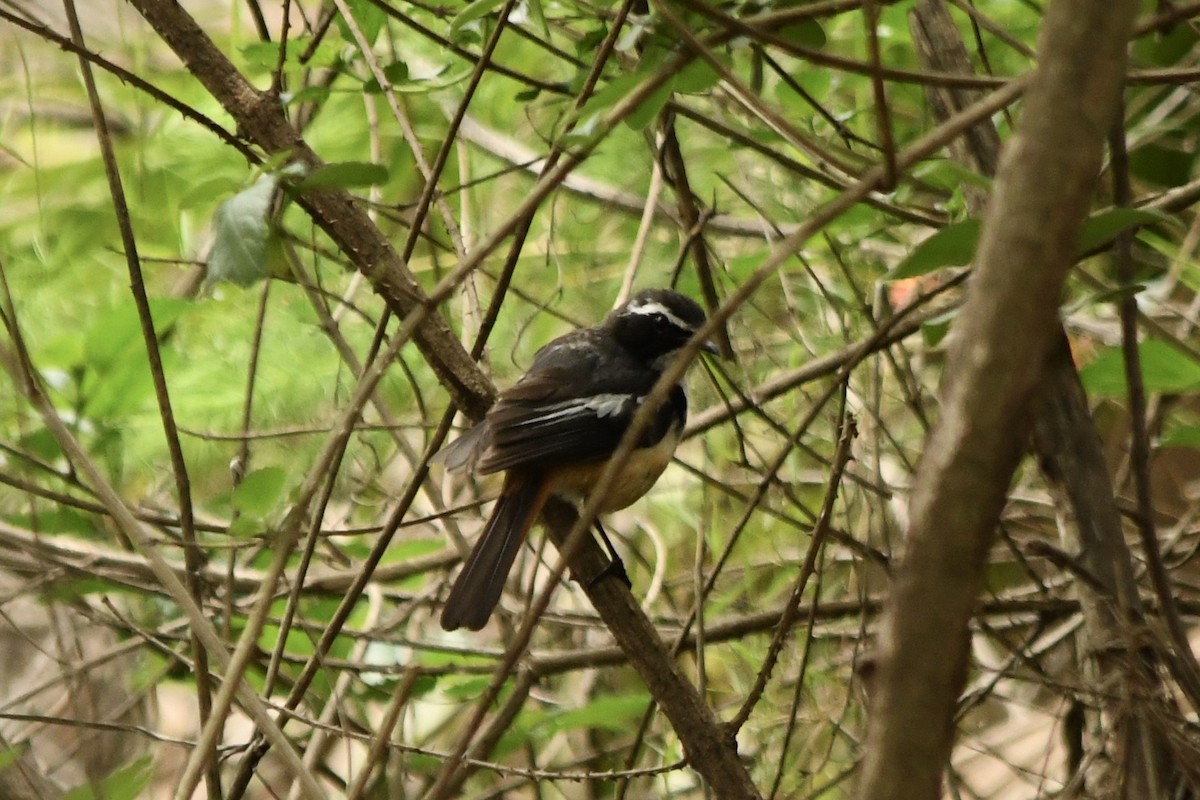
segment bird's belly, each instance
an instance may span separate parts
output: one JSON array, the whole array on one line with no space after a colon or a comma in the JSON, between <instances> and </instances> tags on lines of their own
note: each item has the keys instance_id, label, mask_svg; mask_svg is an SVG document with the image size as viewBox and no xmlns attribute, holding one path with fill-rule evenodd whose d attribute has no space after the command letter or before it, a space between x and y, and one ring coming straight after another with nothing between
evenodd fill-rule
<instances>
[{"instance_id":1,"label":"bird's belly","mask_svg":"<svg viewBox=\"0 0 1200 800\"><path fill-rule=\"evenodd\" d=\"M630 455L601 502L597 512L605 513L622 509L630 505L646 493L655 483L671 460L680 437L681 426L673 425L663 437L653 446L635 449ZM578 500L584 500L603 472L608 461L602 461L584 465L578 465L556 470L551 492Z\"/></svg>"}]
</instances>

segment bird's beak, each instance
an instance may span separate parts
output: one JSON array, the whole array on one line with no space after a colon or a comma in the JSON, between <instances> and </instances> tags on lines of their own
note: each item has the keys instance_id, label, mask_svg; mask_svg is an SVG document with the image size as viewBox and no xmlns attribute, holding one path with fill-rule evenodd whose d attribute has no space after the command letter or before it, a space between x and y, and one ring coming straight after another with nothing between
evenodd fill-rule
<instances>
[{"instance_id":1,"label":"bird's beak","mask_svg":"<svg viewBox=\"0 0 1200 800\"><path fill-rule=\"evenodd\" d=\"M719 349L716 343L708 339L701 347L702 350L716 356L720 355Z\"/></svg>"}]
</instances>

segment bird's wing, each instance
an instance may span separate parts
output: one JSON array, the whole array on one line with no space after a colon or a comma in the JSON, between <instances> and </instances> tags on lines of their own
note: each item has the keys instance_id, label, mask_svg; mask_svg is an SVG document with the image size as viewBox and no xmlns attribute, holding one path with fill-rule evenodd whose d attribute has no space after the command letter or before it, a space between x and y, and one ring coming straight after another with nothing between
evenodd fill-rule
<instances>
[{"instance_id":1,"label":"bird's wing","mask_svg":"<svg viewBox=\"0 0 1200 800\"><path fill-rule=\"evenodd\" d=\"M433 463L442 463L450 472L458 472L473 469L485 446L488 430L488 423L484 420L476 424L437 452L432 459Z\"/></svg>"},{"instance_id":2,"label":"bird's wing","mask_svg":"<svg viewBox=\"0 0 1200 800\"><path fill-rule=\"evenodd\" d=\"M641 396L625 393L603 393L583 397L571 398L547 404L510 401L498 405L489 416L490 442L478 461L477 470L482 474L529 465L548 466L564 461L581 462L604 459L616 448L641 400Z\"/></svg>"},{"instance_id":3,"label":"bird's wing","mask_svg":"<svg viewBox=\"0 0 1200 800\"><path fill-rule=\"evenodd\" d=\"M477 472L486 473L529 465L550 466L557 462L602 460L614 450L641 402L653 384L656 373L628 357L627 353L588 330L559 339L539 351L525 376L502 395L487 417L488 441L477 464Z\"/></svg>"}]
</instances>

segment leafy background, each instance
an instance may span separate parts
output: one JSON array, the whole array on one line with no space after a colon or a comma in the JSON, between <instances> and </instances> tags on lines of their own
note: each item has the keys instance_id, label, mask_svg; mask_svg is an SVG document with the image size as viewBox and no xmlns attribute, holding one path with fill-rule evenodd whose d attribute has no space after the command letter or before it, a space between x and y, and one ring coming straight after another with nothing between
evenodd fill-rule
<instances>
[{"instance_id":1,"label":"leafy background","mask_svg":"<svg viewBox=\"0 0 1200 800\"><path fill-rule=\"evenodd\" d=\"M405 267L429 291L469 256L480 259L437 310L470 349L489 301L502 300L480 363L498 387L510 384L551 337L600 319L629 286L674 285L712 307L752 277L778 244L839 193L938 125L909 28L911 3L634 3L590 97L583 86L619 8L564 0L433 5L414 2L190 4L186 11L256 88L276 87L283 111L328 169L289 173L289 152L263 152L131 6L98 1L78 5L119 170L126 206L113 199L104 164L62 8L5 6L0 45L0 249L7 333L0 405L0 565L4 565L4 753L33 758L52 785L74 797L173 797L220 670L204 662L180 609L27 394L15 354L24 347L54 414L157 542L156 551L184 572L183 512L118 221L128 215L182 449L205 578L193 591L231 650L280 546L288 567L244 678L259 696L279 705L310 659L317 669L286 730L329 796L422 797L439 773L542 577L556 556L537 536L516 570L498 620L480 635L443 634L435 618L462 544L477 531L491 487L433 474L422 481L382 562L323 655L315 645L431 448L449 397L416 347L402 349L360 412L351 403L365 366L378 358L377 327L398 328L367 274L316 226L302 200L318 190L351 191L392 243L415 242ZM762 792L791 797L848 795L865 726L873 622L902 538L905 493L933 418L944 338L957 306L956 268L968 264L979 230L966 198L990 183L938 151L806 239L729 322L730 359L695 367L689 385L695 432L647 499L608 521L647 611L670 642L708 579L696 636L678 659L720 717L731 718L749 694L755 702L738 735L739 750ZM1161 15L1147 4L1133 52L1124 120L1137 210L1117 209L1103 187L1062 308L1122 500L1130 499L1125 386L1113 300L1138 293L1144 388L1152 392L1156 517L1183 615L1196 613L1197 345L1195 24L1186 7ZM946 786L958 796L1029 797L1052 793L1069 780L1064 732L1072 709L1104 706L1074 664L1075 573L1028 544L1056 540L1054 504L1031 464L1016 478L977 622L972 675ZM498 706L514 716L463 776L463 796L702 796L674 733L575 585L563 584ZM986 88L1028 72L1042 11L1035 3L960 4L952 12ZM196 797L297 796L297 785L273 752L258 761L253 724L233 711ZM512 218L551 149L587 154L540 202L508 264ZM772 630L810 557L818 565L778 666L767 669ZM858 430L825 537L812 537L841 435L854 418ZM726 75L695 58L632 109L620 105L685 52L683 31L705 40ZM1120 233L1136 234L1137 282L1118 280L1107 249ZM446 148L432 210L416 202L427 182L413 149L427 162ZM467 88L476 57L506 12L506 28L476 88ZM319 458L350 411L354 429L333 466ZM787 24L728 32L725 21L773 14ZM898 340L880 343L875 332L895 318L912 322ZM1019 104L994 117L1004 138ZM1191 737L1184 715L1163 723ZM300 543L279 533L299 519Z\"/></svg>"}]
</instances>

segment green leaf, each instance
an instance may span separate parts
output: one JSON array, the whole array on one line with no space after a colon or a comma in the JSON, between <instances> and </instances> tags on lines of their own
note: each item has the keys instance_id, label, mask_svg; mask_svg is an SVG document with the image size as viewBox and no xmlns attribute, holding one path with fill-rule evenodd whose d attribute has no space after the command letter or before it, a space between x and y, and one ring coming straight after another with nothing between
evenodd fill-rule
<instances>
[{"instance_id":1,"label":"green leaf","mask_svg":"<svg viewBox=\"0 0 1200 800\"><path fill-rule=\"evenodd\" d=\"M289 627L284 646L285 652L295 656L308 657L314 652L313 638L309 633L294 627ZM263 627L258 640L258 644L263 650L268 652L272 651L278 646L281 629L280 624L268 623Z\"/></svg>"},{"instance_id":2,"label":"green leaf","mask_svg":"<svg viewBox=\"0 0 1200 800\"><path fill-rule=\"evenodd\" d=\"M421 753L414 753L405 757L405 765L409 774L416 775L428 775L432 774L444 765L444 757L439 755L429 755Z\"/></svg>"},{"instance_id":3,"label":"green leaf","mask_svg":"<svg viewBox=\"0 0 1200 800\"><path fill-rule=\"evenodd\" d=\"M361 32L368 45L373 44L386 22L386 13L369 0L348 0L347 5L355 23ZM341 33L344 40L357 46L357 41L343 16L339 14L336 19Z\"/></svg>"},{"instance_id":4,"label":"green leaf","mask_svg":"<svg viewBox=\"0 0 1200 800\"><path fill-rule=\"evenodd\" d=\"M415 538L395 542L393 546L389 546L383 559L383 563L398 563L418 558L438 552L444 548L445 544L443 540L431 538Z\"/></svg>"},{"instance_id":5,"label":"green leaf","mask_svg":"<svg viewBox=\"0 0 1200 800\"><path fill-rule=\"evenodd\" d=\"M503 0L475 0L454 17L449 27L449 35L452 40L469 24L484 17L502 4Z\"/></svg>"},{"instance_id":6,"label":"green leaf","mask_svg":"<svg viewBox=\"0 0 1200 800\"><path fill-rule=\"evenodd\" d=\"M1195 449L1200 449L1200 425L1190 425L1172 429L1163 435L1161 442L1162 446L1181 447L1189 447Z\"/></svg>"},{"instance_id":7,"label":"green leaf","mask_svg":"<svg viewBox=\"0 0 1200 800\"><path fill-rule=\"evenodd\" d=\"M146 756L116 770L99 782L90 782L72 789L64 794L61 800L134 800L141 796L153 773L151 756Z\"/></svg>"},{"instance_id":8,"label":"green leaf","mask_svg":"<svg viewBox=\"0 0 1200 800\"><path fill-rule=\"evenodd\" d=\"M372 162L347 161L324 165L311 173L297 185L299 191L319 189L342 189L363 187L385 183L389 176L388 170L384 165Z\"/></svg>"},{"instance_id":9,"label":"green leaf","mask_svg":"<svg viewBox=\"0 0 1200 800\"><path fill-rule=\"evenodd\" d=\"M1173 394L1182 394L1200 390L1200 363L1166 343L1158 340L1147 340L1139 343L1138 350L1143 384L1146 391ZM1127 393L1123 355L1118 346L1103 351L1096 360L1084 367L1079 373L1087 392L1100 396L1124 397Z\"/></svg>"},{"instance_id":10,"label":"green leaf","mask_svg":"<svg viewBox=\"0 0 1200 800\"><path fill-rule=\"evenodd\" d=\"M44 534L71 534L91 539L97 534L97 526L94 519L80 510L57 504L43 509L39 508L35 513L6 514L4 517L7 522L19 524L30 529L35 529Z\"/></svg>"},{"instance_id":11,"label":"green leaf","mask_svg":"<svg viewBox=\"0 0 1200 800\"><path fill-rule=\"evenodd\" d=\"M251 516L244 514L239 516L230 524L226 530L226 534L232 538L237 539L249 539L258 536L263 533L263 524L261 520Z\"/></svg>"},{"instance_id":12,"label":"green leaf","mask_svg":"<svg viewBox=\"0 0 1200 800\"><path fill-rule=\"evenodd\" d=\"M576 729L604 729L616 731L625 730L644 713L650 700L649 695L642 693L604 696L587 704L583 707L552 716L548 721L548 727L556 731Z\"/></svg>"},{"instance_id":13,"label":"green leaf","mask_svg":"<svg viewBox=\"0 0 1200 800\"><path fill-rule=\"evenodd\" d=\"M619 76L597 91L578 112L578 123L567 139L568 142L589 139L600 126L606 113L651 77L656 68L644 62L637 71ZM673 80L667 80L640 102L637 107L624 118L625 124L636 130L643 128L656 117L670 97L673 90Z\"/></svg>"},{"instance_id":14,"label":"green leaf","mask_svg":"<svg viewBox=\"0 0 1200 800\"><path fill-rule=\"evenodd\" d=\"M305 56L304 65L308 67L331 66L339 61L341 44L335 40L324 39L313 46L312 36L300 36L288 39L284 61L288 65L299 65L301 56ZM272 41L250 43L241 48L240 53L248 65L256 68L272 70L276 68L279 62L279 43Z\"/></svg>"},{"instance_id":15,"label":"green leaf","mask_svg":"<svg viewBox=\"0 0 1200 800\"><path fill-rule=\"evenodd\" d=\"M452 86L468 78L472 71L472 67L466 67L456 72L451 72L444 66L431 74L415 78L408 75L401 77L399 69L393 69L397 76L389 79L389 88L393 93L410 95L419 94L425 94ZM364 91L373 94L378 94L382 92L382 87L373 77L364 82Z\"/></svg>"},{"instance_id":16,"label":"green leaf","mask_svg":"<svg viewBox=\"0 0 1200 800\"><path fill-rule=\"evenodd\" d=\"M1168 218L1159 212L1128 208L1118 208L1092 215L1085 223L1081 233L1078 251L1079 257L1105 246L1112 242L1121 233L1138 226L1166 221Z\"/></svg>"},{"instance_id":17,"label":"green leaf","mask_svg":"<svg viewBox=\"0 0 1200 800\"><path fill-rule=\"evenodd\" d=\"M1141 146L1129 154L1130 170L1136 177L1163 187L1174 187L1189 181L1197 155L1194 150L1186 147L1174 147L1152 142Z\"/></svg>"},{"instance_id":18,"label":"green leaf","mask_svg":"<svg viewBox=\"0 0 1200 800\"><path fill-rule=\"evenodd\" d=\"M812 49L818 49L824 47L827 42L827 37L822 27L816 19L803 19L784 26L776 32L780 37L791 44Z\"/></svg>"},{"instance_id":19,"label":"green leaf","mask_svg":"<svg viewBox=\"0 0 1200 800\"><path fill-rule=\"evenodd\" d=\"M279 58L280 43L272 41L260 41L251 43L240 48L240 53L247 65L263 69L271 69L277 65ZM289 40L284 61L294 61L298 51L295 40Z\"/></svg>"},{"instance_id":20,"label":"green leaf","mask_svg":"<svg viewBox=\"0 0 1200 800\"><path fill-rule=\"evenodd\" d=\"M1027 585L1030 579L1029 571L1024 564L1014 561L990 562L985 568L984 576L985 584L985 591L989 594L999 594L1005 591Z\"/></svg>"},{"instance_id":21,"label":"green leaf","mask_svg":"<svg viewBox=\"0 0 1200 800\"><path fill-rule=\"evenodd\" d=\"M176 207L181 210L189 210L197 208L202 208L207 212L214 198L224 196L237 191L242 184L230 177L219 176L200 180L189 185L182 193L176 203Z\"/></svg>"},{"instance_id":22,"label":"green leaf","mask_svg":"<svg viewBox=\"0 0 1200 800\"><path fill-rule=\"evenodd\" d=\"M88 328L84 346L84 354L87 366L100 370L127 359L132 355L140 360L145 352L140 319L136 306L130 299L100 314ZM156 334L160 336L173 326L182 314L191 308L191 304L185 300L168 298L151 298L149 302L151 315Z\"/></svg>"},{"instance_id":23,"label":"green leaf","mask_svg":"<svg viewBox=\"0 0 1200 800\"><path fill-rule=\"evenodd\" d=\"M828 96L832 93L833 79L833 70L808 69L796 77L798 84L807 92L810 97L823 97ZM791 96L796 97L793 92ZM804 107L808 106L806 101Z\"/></svg>"},{"instance_id":24,"label":"green leaf","mask_svg":"<svg viewBox=\"0 0 1200 800\"><path fill-rule=\"evenodd\" d=\"M1188 393L1200 390L1200 362L1165 342L1154 340L1147 340L1139 344L1139 356L1141 364L1144 385L1147 391L1167 393Z\"/></svg>"},{"instance_id":25,"label":"green leaf","mask_svg":"<svg viewBox=\"0 0 1200 800\"><path fill-rule=\"evenodd\" d=\"M19 441L23 450L51 464L58 459L63 458L64 454L53 434L47 428L39 427L21 436Z\"/></svg>"},{"instance_id":26,"label":"green leaf","mask_svg":"<svg viewBox=\"0 0 1200 800\"><path fill-rule=\"evenodd\" d=\"M639 79L635 73L626 73L615 78L595 91L578 111L577 118L579 122L576 127L577 129L598 123L603 114L637 85Z\"/></svg>"},{"instance_id":27,"label":"green leaf","mask_svg":"<svg viewBox=\"0 0 1200 800\"><path fill-rule=\"evenodd\" d=\"M922 340L928 347L933 348L941 344L948 333L953 320L957 315L957 309L933 318L922 324L921 331Z\"/></svg>"},{"instance_id":28,"label":"green leaf","mask_svg":"<svg viewBox=\"0 0 1200 800\"><path fill-rule=\"evenodd\" d=\"M400 94L422 94L443 89L457 84L469 78L473 70L470 66L455 72L444 70L439 71L436 76L412 80L405 84L393 85L393 92Z\"/></svg>"},{"instance_id":29,"label":"green leaf","mask_svg":"<svg viewBox=\"0 0 1200 800\"><path fill-rule=\"evenodd\" d=\"M550 32L545 18L544 11L541 0L526 0L523 5L527 12L529 17L546 39L550 39Z\"/></svg>"},{"instance_id":30,"label":"green leaf","mask_svg":"<svg viewBox=\"0 0 1200 800\"><path fill-rule=\"evenodd\" d=\"M268 220L280 178L275 173L261 176L253 185L220 204L215 215L216 238L208 260L206 277L208 282L228 281L245 287L267 277L267 243L273 232Z\"/></svg>"},{"instance_id":31,"label":"green leaf","mask_svg":"<svg viewBox=\"0 0 1200 800\"><path fill-rule=\"evenodd\" d=\"M281 94L281 100L285 105L292 106L302 103L311 102L321 103L330 97L332 91L326 86L308 86L295 93L285 93Z\"/></svg>"},{"instance_id":32,"label":"green leaf","mask_svg":"<svg viewBox=\"0 0 1200 800\"><path fill-rule=\"evenodd\" d=\"M581 56L595 52L607 35L608 29L606 25L602 24L598 26L587 30L578 39L575 44L575 54Z\"/></svg>"},{"instance_id":33,"label":"green leaf","mask_svg":"<svg viewBox=\"0 0 1200 800\"><path fill-rule=\"evenodd\" d=\"M135 662L127 684L128 691L135 695L156 687L173 662L157 650L147 648L141 651Z\"/></svg>"},{"instance_id":34,"label":"green leaf","mask_svg":"<svg viewBox=\"0 0 1200 800\"><path fill-rule=\"evenodd\" d=\"M641 130L648 126L659 114L670 98L674 88L672 79L664 82L632 110L623 120L624 124L635 130Z\"/></svg>"},{"instance_id":35,"label":"green leaf","mask_svg":"<svg viewBox=\"0 0 1200 800\"><path fill-rule=\"evenodd\" d=\"M979 173L969 169L950 159L944 158L935 158L921 163L914 171L914 175L924 181L949 191L955 191L967 184L990 190L992 184L991 180Z\"/></svg>"},{"instance_id":36,"label":"green leaf","mask_svg":"<svg viewBox=\"0 0 1200 800\"><path fill-rule=\"evenodd\" d=\"M28 743L0 750L0 773L4 772L7 768L17 760L29 746Z\"/></svg>"},{"instance_id":37,"label":"green leaf","mask_svg":"<svg viewBox=\"0 0 1200 800\"><path fill-rule=\"evenodd\" d=\"M718 83L720 76L710 63L702 59L696 59L675 76L673 86L675 91L686 94L698 94L708 91Z\"/></svg>"},{"instance_id":38,"label":"green leaf","mask_svg":"<svg viewBox=\"0 0 1200 800\"><path fill-rule=\"evenodd\" d=\"M120 418L147 407L154 397L153 378L148 364L138 313L131 299L99 315L87 329L85 348L85 371L82 386L85 414L97 420ZM175 299L151 299L150 304L156 334L160 336L172 326L183 312L192 305L187 301ZM165 368L169 375L180 353L175 348L165 347L160 349Z\"/></svg>"},{"instance_id":39,"label":"green leaf","mask_svg":"<svg viewBox=\"0 0 1200 800\"><path fill-rule=\"evenodd\" d=\"M948 225L919 243L899 265L886 278L890 280L895 280L920 276L944 267L955 266L963 266L969 263L973 257L977 246L981 227L978 219L969 219Z\"/></svg>"},{"instance_id":40,"label":"green leaf","mask_svg":"<svg viewBox=\"0 0 1200 800\"><path fill-rule=\"evenodd\" d=\"M233 507L246 514L261 518L274 509L281 498L287 477L286 471L280 467L273 466L251 471L234 490L231 496L231 503Z\"/></svg>"},{"instance_id":41,"label":"green leaf","mask_svg":"<svg viewBox=\"0 0 1200 800\"><path fill-rule=\"evenodd\" d=\"M903 261L886 277L890 280L917 277L945 267L969 265L977 249L981 226L978 219L967 219L944 227L917 245ZM1121 233L1137 226L1165 221L1166 217L1157 212L1126 208L1111 210L1094 215L1085 222L1080 239L1079 256L1108 244Z\"/></svg>"},{"instance_id":42,"label":"green leaf","mask_svg":"<svg viewBox=\"0 0 1200 800\"><path fill-rule=\"evenodd\" d=\"M61 329L53 336L38 346L35 361L44 372L53 369L67 371L85 365L86 338L84 332L76 328ZM56 388L62 387L56 383Z\"/></svg>"},{"instance_id":43,"label":"green leaf","mask_svg":"<svg viewBox=\"0 0 1200 800\"><path fill-rule=\"evenodd\" d=\"M131 590L117 582L96 576L62 580L54 582L41 596L47 600L64 601L76 601L83 597L91 595L105 595L129 593Z\"/></svg>"},{"instance_id":44,"label":"green leaf","mask_svg":"<svg viewBox=\"0 0 1200 800\"><path fill-rule=\"evenodd\" d=\"M749 279L769 256L769 252L757 251L733 257L726 262L725 269L729 279L736 283L742 283ZM694 273L688 272L683 275L690 275Z\"/></svg>"},{"instance_id":45,"label":"green leaf","mask_svg":"<svg viewBox=\"0 0 1200 800\"><path fill-rule=\"evenodd\" d=\"M445 697L449 700L475 700L486 691L491 681L485 677L472 677L464 677L460 680L443 680L442 685Z\"/></svg>"},{"instance_id":46,"label":"green leaf","mask_svg":"<svg viewBox=\"0 0 1200 800\"><path fill-rule=\"evenodd\" d=\"M1133 55L1139 61L1153 66L1164 67L1172 66L1194 51L1194 47L1199 37L1190 25L1177 24L1170 27L1165 33L1160 30L1140 37L1133 44Z\"/></svg>"},{"instance_id":47,"label":"green leaf","mask_svg":"<svg viewBox=\"0 0 1200 800\"><path fill-rule=\"evenodd\" d=\"M403 61L395 61L383 67L382 72L389 82L393 84L407 82L410 78L410 72L407 63Z\"/></svg>"},{"instance_id":48,"label":"green leaf","mask_svg":"<svg viewBox=\"0 0 1200 800\"><path fill-rule=\"evenodd\" d=\"M141 354L132 354L127 358L106 370L93 381L89 381L85 409L86 415L95 419L116 422L150 407L153 401L154 391L153 377L146 360ZM170 364L174 362L169 349L163 352L164 364ZM120 431L111 431L115 436Z\"/></svg>"}]
</instances>

